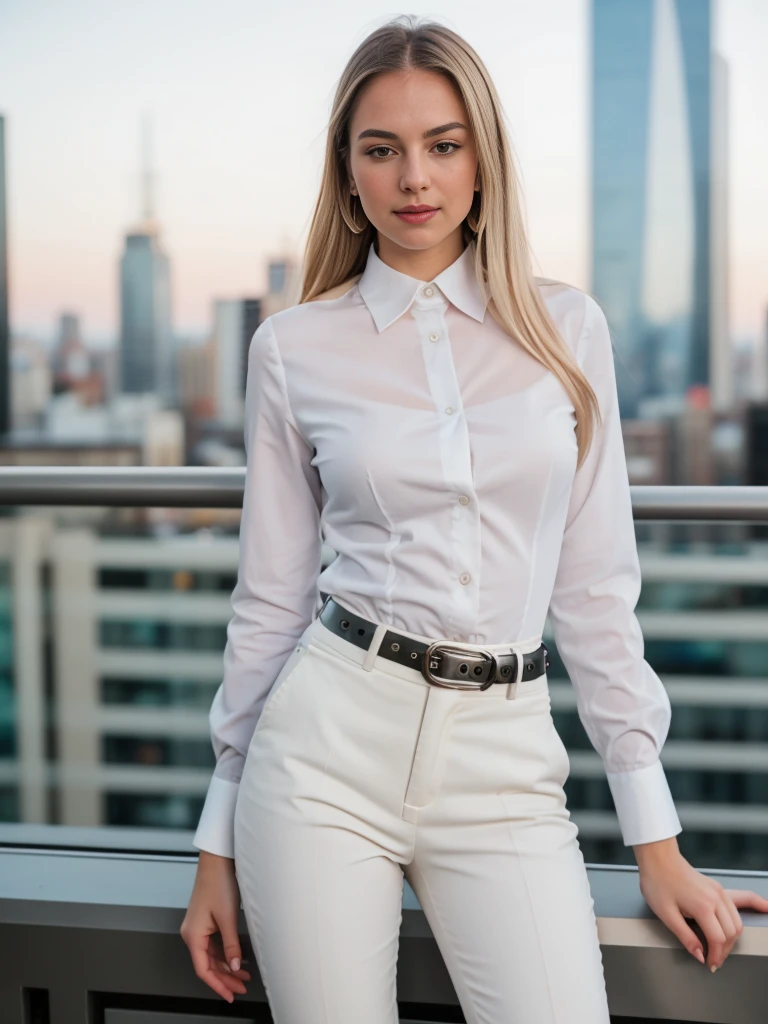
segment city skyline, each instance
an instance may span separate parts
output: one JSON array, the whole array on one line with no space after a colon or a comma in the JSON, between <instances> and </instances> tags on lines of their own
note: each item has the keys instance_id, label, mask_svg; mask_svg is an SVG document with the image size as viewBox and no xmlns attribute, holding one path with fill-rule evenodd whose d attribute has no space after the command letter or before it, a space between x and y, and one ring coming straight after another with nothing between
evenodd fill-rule
<instances>
[{"instance_id":1,"label":"city skyline","mask_svg":"<svg viewBox=\"0 0 768 1024\"><path fill-rule=\"evenodd\" d=\"M173 267L174 325L179 335L209 330L213 300L265 292L269 256L284 251L300 255L319 181L327 117L336 80L350 52L370 31L388 18L371 5L337 3L330 19L327 9L301 8L302 32L288 31L286 17L296 24L296 7L262 25L255 10L233 0L217 8L221 34L211 30L211 4L184 5L184 33L170 33L180 19L180 4L167 2L142 10L118 4L108 12L85 0L62 9L45 2L32 9L11 2L0 19L0 56L5 72L0 101L7 132L11 328L52 338L61 311L77 312L87 341L119 339L118 265L123 238L139 217L140 121L145 110L152 117L157 216ZM466 36L489 68L504 104L521 172L536 271L589 288L589 3L555 0L543 6L520 0L507 6L487 5L488 18L468 17L460 4L448 3L438 12L425 11ZM768 203L760 183L768 166L768 146L759 96L768 90L760 42L768 31L768 7L753 0L725 0L716 6L712 46L730 63L731 336L758 336L764 328L768 283L760 270L768 261Z\"/></svg>"}]
</instances>

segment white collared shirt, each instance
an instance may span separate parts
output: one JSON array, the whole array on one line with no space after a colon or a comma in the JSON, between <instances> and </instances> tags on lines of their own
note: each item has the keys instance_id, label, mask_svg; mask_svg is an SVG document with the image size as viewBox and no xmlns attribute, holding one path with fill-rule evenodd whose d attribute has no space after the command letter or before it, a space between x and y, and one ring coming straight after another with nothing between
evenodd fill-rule
<instances>
[{"instance_id":1,"label":"white collared shirt","mask_svg":"<svg viewBox=\"0 0 768 1024\"><path fill-rule=\"evenodd\" d=\"M641 581L610 338L605 316L592 298L571 286L539 280L537 286L557 326L598 396L602 417L587 458L576 474L575 411L560 381L503 331L489 313L473 269L474 244L431 282L419 281L384 264L371 243L364 272L342 295L291 307L265 319L251 341L247 382L245 439L248 459L240 540L240 560L221 683L208 716L216 763L194 840L195 847L233 858L235 801L249 743L266 697L281 668L327 593L361 616L428 637L492 645L541 637L548 613L556 644L576 692L578 713L592 743L602 757L626 846L677 835L681 827L659 757L672 716L667 691L644 657L644 642L635 612ZM322 539L338 554L322 572Z\"/></svg>"}]
</instances>

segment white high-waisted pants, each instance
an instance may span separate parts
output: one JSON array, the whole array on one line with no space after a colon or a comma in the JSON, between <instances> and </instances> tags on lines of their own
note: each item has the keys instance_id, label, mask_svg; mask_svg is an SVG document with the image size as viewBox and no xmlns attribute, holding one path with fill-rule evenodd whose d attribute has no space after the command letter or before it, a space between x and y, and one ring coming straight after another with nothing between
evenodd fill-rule
<instances>
[{"instance_id":1,"label":"white high-waisted pants","mask_svg":"<svg viewBox=\"0 0 768 1024\"><path fill-rule=\"evenodd\" d=\"M376 653L386 626L378 628L368 653L314 619L279 673L256 725L244 767L235 812L235 868L250 937L275 1024L397 1024L396 968L404 875L415 892L437 942L469 1024L608 1024L609 1016L594 906L583 858L562 788L570 769L568 755L553 723L546 675L516 684L494 684L485 691L462 691L429 684L417 668L401 666ZM541 636L512 646L525 653L538 649Z\"/></svg>"}]
</instances>

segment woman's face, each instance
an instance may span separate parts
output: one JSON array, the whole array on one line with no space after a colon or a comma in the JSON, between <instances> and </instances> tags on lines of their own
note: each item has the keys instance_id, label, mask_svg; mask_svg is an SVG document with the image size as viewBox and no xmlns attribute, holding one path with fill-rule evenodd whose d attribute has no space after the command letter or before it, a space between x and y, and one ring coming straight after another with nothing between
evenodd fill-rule
<instances>
[{"instance_id":1,"label":"woman's face","mask_svg":"<svg viewBox=\"0 0 768 1024\"><path fill-rule=\"evenodd\" d=\"M360 92L350 123L349 187L357 192L364 213L380 234L395 245L408 250L425 250L438 245L454 234L461 236L460 226L471 207L475 190L480 184L476 150L464 103L452 84L442 74L420 70L390 72L373 77ZM437 211L424 220L408 221L395 212L416 205L435 207ZM363 223L357 203L353 207L359 223Z\"/></svg>"}]
</instances>

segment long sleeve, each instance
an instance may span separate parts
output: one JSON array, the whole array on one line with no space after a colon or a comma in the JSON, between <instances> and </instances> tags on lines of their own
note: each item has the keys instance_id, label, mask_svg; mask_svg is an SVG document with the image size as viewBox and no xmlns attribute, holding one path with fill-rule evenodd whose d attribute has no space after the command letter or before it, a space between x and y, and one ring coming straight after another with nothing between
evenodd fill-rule
<instances>
[{"instance_id":1,"label":"long sleeve","mask_svg":"<svg viewBox=\"0 0 768 1024\"><path fill-rule=\"evenodd\" d=\"M682 830L660 757L672 717L669 697L659 677L644 658L644 641L635 610L642 586L609 329L601 307L587 295L587 308L576 357L597 395L603 421L597 424L589 454L576 474L570 498L558 568L549 611L556 645L575 690L579 716L592 744L602 758L625 846L669 838Z\"/></svg>"},{"instance_id":2,"label":"long sleeve","mask_svg":"<svg viewBox=\"0 0 768 1024\"><path fill-rule=\"evenodd\" d=\"M234 815L239 783L249 745L267 694L286 660L314 614L322 544L320 525L321 487L318 471L311 464L312 450L300 434L289 406L284 370L271 317L257 328L250 345L245 403L246 480L240 530L238 578L232 596L233 616L228 626L223 677L209 711L210 732L216 763L192 845L199 849L234 858Z\"/></svg>"}]
</instances>

